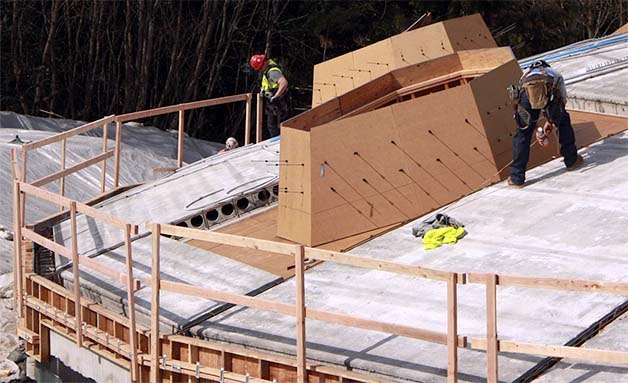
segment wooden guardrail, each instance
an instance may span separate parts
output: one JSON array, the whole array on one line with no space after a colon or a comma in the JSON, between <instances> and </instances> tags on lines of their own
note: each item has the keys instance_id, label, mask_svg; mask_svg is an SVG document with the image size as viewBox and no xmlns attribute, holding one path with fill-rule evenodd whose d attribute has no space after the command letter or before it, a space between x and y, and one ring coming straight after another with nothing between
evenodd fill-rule
<instances>
[{"instance_id":1,"label":"wooden guardrail","mask_svg":"<svg viewBox=\"0 0 628 383\"><path fill-rule=\"evenodd\" d=\"M250 144L251 113L252 93L246 93L218 98L179 104L142 111L134 112L115 116L116 128L116 143L120 142L117 138L121 137L121 126L123 122L151 117L172 113L178 113L178 124L177 167L181 167L183 163L183 151L185 120L185 111L200 108L242 101L246 101L245 120L245 145ZM261 142L261 120L258 114L257 125L257 142ZM115 174L119 174L119 155L116 153ZM114 177L114 184L118 186L118 178ZM120 151L118 143L115 150ZM260 109L258 104L258 113L260 113ZM261 103L258 97L257 102Z\"/></svg>"},{"instance_id":2,"label":"wooden guardrail","mask_svg":"<svg viewBox=\"0 0 628 383\"><path fill-rule=\"evenodd\" d=\"M60 171L29 182L33 186L42 186L60 179L60 194L65 196L65 177L93 165L100 163L102 167L100 185L101 193L106 191L107 159L114 157L113 187L119 187L120 173L122 126L123 122L177 112L178 120L177 167L181 167L183 163L185 111L200 108L244 101L246 102L245 117L245 145L250 144L251 134L252 93L242 94L173 105L119 115L111 115L64 132L59 133L44 139L24 144L22 148L21 181L26 181L28 158L28 152L55 143L61 142L60 161ZM71 137L91 131L99 128L103 128L101 153L66 169L67 140ZM256 142L260 142L262 138L262 102L258 94L257 100ZM115 140L113 149L108 149L108 125L115 121Z\"/></svg>"},{"instance_id":3,"label":"wooden guardrail","mask_svg":"<svg viewBox=\"0 0 628 383\"><path fill-rule=\"evenodd\" d=\"M167 291L285 314L295 318L296 330L296 360L297 382L307 382L307 357L305 323L308 319L317 320L386 333L447 345L448 353L447 380L456 383L458 372L458 347L469 347L487 352L487 381L498 383L498 352L507 352L554 357L566 357L608 363L628 364L628 352L520 342L509 340L499 339L497 329L497 286L511 286L628 295L628 283L515 276L478 273L458 273L432 269L295 245L157 223L146 224L152 235L152 267L150 279L139 280L133 277L131 235L138 233L138 227L84 204L19 180L14 149L12 160L14 179L14 205L16 293L19 317L24 318L24 305L44 307L27 294L24 288L25 279L22 269L22 240L27 239L72 260L74 292L74 314L72 320L76 343L80 348L85 337L100 343L98 331L83 334L80 289L79 273L81 265L126 285L129 308L128 328L130 333L128 347L132 380L137 381L139 366L147 362L138 360L137 330L134 293L142 284L152 287L150 347L150 381L160 381L161 370L169 368L161 357L159 291ZM447 333L442 333L415 327L390 323L305 307L305 260L307 258L428 279L447 283ZM162 234L289 255L295 258L295 305L244 295L224 292L160 279L160 238ZM125 231L126 272L120 272L79 254L77 239L77 214L83 214L114 226ZM53 241L32 230L24 223L22 205L25 195L42 199L70 210L71 244L69 248ZM466 337L458 334L457 297L457 285L469 283L481 284L486 287L486 338L473 338L469 344ZM34 339L36 334L26 335Z\"/></svg>"},{"instance_id":4,"label":"wooden guardrail","mask_svg":"<svg viewBox=\"0 0 628 383\"><path fill-rule=\"evenodd\" d=\"M82 347L83 338L82 329L82 311L80 303L80 295L79 266L83 265L122 284L126 285L128 296L130 334L136 334L135 307L134 293L140 286L140 281L133 278L131 234L138 234L138 227L92 207L15 179L14 184L14 218L15 236L14 240L16 273L18 304L18 316L23 319L23 306L22 297L24 293L24 277L21 266L23 262L21 257L22 237L27 239L60 255L72 260L75 310L76 336L76 343L78 347ZM126 272L120 272L85 256L80 255L78 251L77 212L124 230L125 236L125 250ZM27 194L69 209L70 213L71 235L70 234L71 248L66 247L45 237L26 227L22 220L23 214L21 201ZM136 336L130 336L132 377L135 382L138 373Z\"/></svg>"}]
</instances>

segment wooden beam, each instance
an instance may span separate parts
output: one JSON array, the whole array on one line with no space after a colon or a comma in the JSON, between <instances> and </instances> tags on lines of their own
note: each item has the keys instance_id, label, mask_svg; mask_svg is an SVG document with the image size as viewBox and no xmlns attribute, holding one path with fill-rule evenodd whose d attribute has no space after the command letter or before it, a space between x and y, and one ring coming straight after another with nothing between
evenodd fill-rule
<instances>
[{"instance_id":1,"label":"wooden beam","mask_svg":"<svg viewBox=\"0 0 628 383\"><path fill-rule=\"evenodd\" d=\"M508 352L532 355L537 355L549 357L566 358L612 364L628 364L628 352L574 347L567 346L539 344L498 340L498 350L502 352ZM479 350L487 350L487 340L483 338L473 338L471 342L471 348Z\"/></svg>"},{"instance_id":2,"label":"wooden beam","mask_svg":"<svg viewBox=\"0 0 628 383\"><path fill-rule=\"evenodd\" d=\"M263 118L263 106L262 97L260 93L257 93L256 96L256 143L258 143L262 141L262 136L263 136L262 132Z\"/></svg>"},{"instance_id":3,"label":"wooden beam","mask_svg":"<svg viewBox=\"0 0 628 383\"><path fill-rule=\"evenodd\" d=\"M448 383L456 383L457 381L458 366L457 339L457 273L450 273L448 281L448 309L447 332L448 362L448 368L447 379Z\"/></svg>"},{"instance_id":4,"label":"wooden beam","mask_svg":"<svg viewBox=\"0 0 628 383\"><path fill-rule=\"evenodd\" d=\"M306 306L306 318L330 322L358 328L381 332L390 334L394 334L407 337L441 344L447 344L447 335L443 333L406 326L371 320L364 319L347 315L334 313L308 308ZM466 343L466 338L460 335L457 340L459 347L463 347Z\"/></svg>"},{"instance_id":5,"label":"wooden beam","mask_svg":"<svg viewBox=\"0 0 628 383\"><path fill-rule=\"evenodd\" d=\"M245 134L244 145L248 145L250 143L251 127L251 118L252 96L249 92L249 94L247 94L246 102L245 119Z\"/></svg>"},{"instance_id":6,"label":"wooden beam","mask_svg":"<svg viewBox=\"0 0 628 383\"><path fill-rule=\"evenodd\" d=\"M100 263L93 259L83 255L79 255L79 263L101 274L108 277L113 280L123 284L127 284L128 274L123 272L120 272L110 267ZM133 279L132 287L134 291L139 290L141 286L141 281L137 279Z\"/></svg>"},{"instance_id":7,"label":"wooden beam","mask_svg":"<svg viewBox=\"0 0 628 383\"><path fill-rule=\"evenodd\" d=\"M47 138L22 145L22 151L28 151L33 150L58 141L87 132L110 122L114 121L114 115L110 115L103 118L86 124L70 130L51 136Z\"/></svg>"},{"instance_id":8,"label":"wooden beam","mask_svg":"<svg viewBox=\"0 0 628 383\"><path fill-rule=\"evenodd\" d=\"M88 205L78 202L77 203L77 210L81 213L96 219L113 226L124 230L129 223L119 218L104 212ZM139 227L136 225L131 225L131 233L135 235L139 233Z\"/></svg>"},{"instance_id":9,"label":"wooden beam","mask_svg":"<svg viewBox=\"0 0 628 383\"><path fill-rule=\"evenodd\" d=\"M125 228L125 245L127 276L127 286L128 304L129 308L128 312L129 324L129 341L131 348L131 374L132 382L137 382L139 378L138 371L138 362L137 337L135 315L135 304L133 271L132 252L132 244L131 239L132 225L127 224Z\"/></svg>"},{"instance_id":10,"label":"wooden beam","mask_svg":"<svg viewBox=\"0 0 628 383\"><path fill-rule=\"evenodd\" d=\"M67 258L70 259L72 258L71 250L27 228L22 228L22 235L26 238L46 248Z\"/></svg>"},{"instance_id":11,"label":"wooden beam","mask_svg":"<svg viewBox=\"0 0 628 383\"><path fill-rule=\"evenodd\" d=\"M67 139L63 139L61 142L61 167L60 171L62 172L65 171L66 167L66 149ZM60 189L59 194L64 197L65 191L65 174L64 174L59 178L61 178L60 183ZM59 209L63 210L63 206Z\"/></svg>"},{"instance_id":12,"label":"wooden beam","mask_svg":"<svg viewBox=\"0 0 628 383\"><path fill-rule=\"evenodd\" d=\"M293 305L263 299L249 296L223 292L214 291L204 288L171 281L161 280L160 285L161 289L173 292L221 302L230 303L284 314L294 316L295 314L295 309Z\"/></svg>"},{"instance_id":13,"label":"wooden beam","mask_svg":"<svg viewBox=\"0 0 628 383\"><path fill-rule=\"evenodd\" d=\"M101 193L104 193L106 188L106 178L107 160L105 159L102 163L101 186ZM108 141L108 122L107 124L103 124L103 130L102 139L103 137L102 146L102 153L107 152Z\"/></svg>"},{"instance_id":14,"label":"wooden beam","mask_svg":"<svg viewBox=\"0 0 628 383\"><path fill-rule=\"evenodd\" d=\"M506 286L513 286L564 290L573 291L602 292L616 294L628 295L628 283L614 282L606 282L586 280L545 278L537 277L527 277L499 275L499 285ZM485 283L486 275L479 273L468 273L470 283Z\"/></svg>"},{"instance_id":15,"label":"wooden beam","mask_svg":"<svg viewBox=\"0 0 628 383\"><path fill-rule=\"evenodd\" d=\"M78 249L77 232L76 213L77 215L76 206L76 202L72 201L70 205L71 238L71 247L73 274L74 301L76 324L76 342L78 347L82 348L82 312L80 300L80 283L79 264Z\"/></svg>"},{"instance_id":16,"label":"wooden beam","mask_svg":"<svg viewBox=\"0 0 628 383\"><path fill-rule=\"evenodd\" d=\"M435 280L448 281L450 276L449 272L442 271L433 269L429 269L418 266L395 263L360 256L320 249L312 248L305 248L305 257L325 261L329 261L352 266L384 271L394 273L415 276Z\"/></svg>"},{"instance_id":17,"label":"wooden beam","mask_svg":"<svg viewBox=\"0 0 628 383\"><path fill-rule=\"evenodd\" d=\"M24 182L19 182L20 186L20 190L25 193L61 206L64 206L65 208L69 208L71 200L67 198L46 190L36 187Z\"/></svg>"},{"instance_id":18,"label":"wooden beam","mask_svg":"<svg viewBox=\"0 0 628 383\"><path fill-rule=\"evenodd\" d=\"M163 224L161 227L162 234L172 235L187 238L191 238L199 240L221 244L248 248L282 254L294 255L295 246L291 244L277 242L234 235L203 230Z\"/></svg>"},{"instance_id":19,"label":"wooden beam","mask_svg":"<svg viewBox=\"0 0 628 383\"><path fill-rule=\"evenodd\" d=\"M297 383L303 383L307 382L306 355L306 336L305 319L306 315L305 310L305 288L304 263L305 255L304 246L297 245L294 253L295 269L296 301L295 307L296 331L296 346L297 368Z\"/></svg>"},{"instance_id":20,"label":"wooden beam","mask_svg":"<svg viewBox=\"0 0 628 383\"><path fill-rule=\"evenodd\" d=\"M33 186L37 187L45 185L49 183L58 179L62 179L62 183L66 176L76 172L90 166L106 160L114 155L114 151L107 151L109 152L102 153L84 161L81 163L76 165L69 168L65 168L62 170L41 178L37 180L30 183ZM59 194L63 196L63 187Z\"/></svg>"},{"instance_id":21,"label":"wooden beam","mask_svg":"<svg viewBox=\"0 0 628 383\"><path fill-rule=\"evenodd\" d=\"M497 329L497 304L496 287L498 283L498 277L494 274L487 275L486 290L486 309L487 337L488 341L487 348L487 381L490 383L498 383L498 345L497 340L498 336Z\"/></svg>"},{"instance_id":22,"label":"wooden beam","mask_svg":"<svg viewBox=\"0 0 628 383\"><path fill-rule=\"evenodd\" d=\"M177 157L177 168L181 168L183 164L184 141L185 129L185 110L178 110L178 134Z\"/></svg>"},{"instance_id":23,"label":"wooden beam","mask_svg":"<svg viewBox=\"0 0 628 383\"><path fill-rule=\"evenodd\" d=\"M122 127L122 123L117 120L116 119L115 139L115 143L114 150L115 154L114 161L114 188L119 187L119 174L120 170L121 152L121 141Z\"/></svg>"},{"instance_id":24,"label":"wooden beam","mask_svg":"<svg viewBox=\"0 0 628 383\"><path fill-rule=\"evenodd\" d=\"M159 306L160 302L160 242L161 228L159 223L151 223L152 247L152 258L151 281L151 344L150 348L151 352L150 382L157 382L161 381L159 364L160 348L161 343L159 334L160 314Z\"/></svg>"},{"instance_id":25,"label":"wooden beam","mask_svg":"<svg viewBox=\"0 0 628 383\"><path fill-rule=\"evenodd\" d=\"M13 183L13 218L14 236L13 240L14 244L14 277L15 293L14 298L17 303L17 310L19 319L23 318L23 298L22 251L22 207L21 200L22 193L20 189L21 183L14 177ZM12 160L16 161L16 153L15 149L12 149ZM14 176L17 177L15 166L14 168Z\"/></svg>"},{"instance_id":26,"label":"wooden beam","mask_svg":"<svg viewBox=\"0 0 628 383\"><path fill-rule=\"evenodd\" d=\"M183 103L164 107L157 108L119 115L114 118L116 122L122 122L150 117L169 113L173 113L182 110L187 110L230 103L240 101L246 101L246 94L238 94L240 95L235 95L187 103Z\"/></svg>"}]
</instances>

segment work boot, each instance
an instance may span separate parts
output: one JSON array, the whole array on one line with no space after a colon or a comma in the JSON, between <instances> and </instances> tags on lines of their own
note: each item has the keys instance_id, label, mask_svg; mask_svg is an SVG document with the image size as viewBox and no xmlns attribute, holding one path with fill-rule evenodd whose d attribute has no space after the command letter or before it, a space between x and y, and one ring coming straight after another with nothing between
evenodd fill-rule
<instances>
[{"instance_id":1,"label":"work boot","mask_svg":"<svg viewBox=\"0 0 628 383\"><path fill-rule=\"evenodd\" d=\"M581 155L577 155L577 157L573 164L570 164L572 165L566 167L567 172L568 171L572 171L577 169L583 164L584 160L582 156Z\"/></svg>"},{"instance_id":2,"label":"work boot","mask_svg":"<svg viewBox=\"0 0 628 383\"><path fill-rule=\"evenodd\" d=\"M524 182L515 182L510 176L507 181L508 185L515 188L521 188L524 186Z\"/></svg>"}]
</instances>

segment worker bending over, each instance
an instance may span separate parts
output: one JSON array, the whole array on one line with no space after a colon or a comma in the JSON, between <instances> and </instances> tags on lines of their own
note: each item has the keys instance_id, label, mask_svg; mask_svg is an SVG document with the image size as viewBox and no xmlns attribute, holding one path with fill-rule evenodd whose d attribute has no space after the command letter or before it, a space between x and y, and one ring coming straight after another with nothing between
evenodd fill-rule
<instances>
[{"instance_id":1,"label":"worker bending over","mask_svg":"<svg viewBox=\"0 0 628 383\"><path fill-rule=\"evenodd\" d=\"M278 64L273 59L266 59L264 54L255 54L250 59L250 64L253 69L257 71L262 71L261 86L261 94L266 100L264 104L267 121L267 128L271 138L278 135L280 123L288 116L289 109L287 100L288 82Z\"/></svg>"},{"instance_id":2,"label":"worker bending over","mask_svg":"<svg viewBox=\"0 0 628 383\"><path fill-rule=\"evenodd\" d=\"M574 131L572 127L569 114L565 109L567 95L563 77L543 60L536 60L522 75L519 86L510 87L512 100L517 103L514 117L517 128L513 140L513 160L511 166L511 174L508 180L509 186L522 187L525 182L525 173L529 158L531 137L535 132L540 113L544 114L547 120L541 136L536 137L542 141L551 131L551 126L557 126L561 153L567 170L573 170L583 163L583 158L577 154Z\"/></svg>"}]
</instances>

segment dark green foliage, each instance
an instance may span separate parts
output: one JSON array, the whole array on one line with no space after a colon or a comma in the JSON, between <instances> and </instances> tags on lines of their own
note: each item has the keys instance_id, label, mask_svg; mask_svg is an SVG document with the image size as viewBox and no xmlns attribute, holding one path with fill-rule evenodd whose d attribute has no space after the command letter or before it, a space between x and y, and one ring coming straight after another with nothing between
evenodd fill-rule
<instances>
[{"instance_id":1,"label":"dark green foliage","mask_svg":"<svg viewBox=\"0 0 628 383\"><path fill-rule=\"evenodd\" d=\"M73 119L94 120L103 116L240 93L256 91L258 76L247 67L250 54L266 51L281 63L292 88L293 105L296 113L309 106L313 65L403 31L425 12L432 12L433 22L480 12L500 45L511 45L517 57L524 57L588 38L599 37L620 27L627 19L628 6L620 0L436 1L336 1L238 0L176 1L172 0L82 1L67 0L0 1L0 109L46 116L48 111ZM230 135L242 136L244 108L240 105L207 109L186 115L186 130L193 136L219 141ZM163 129L175 127L175 115L148 121Z\"/></svg>"}]
</instances>

